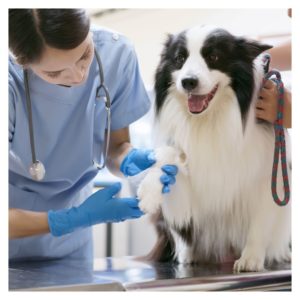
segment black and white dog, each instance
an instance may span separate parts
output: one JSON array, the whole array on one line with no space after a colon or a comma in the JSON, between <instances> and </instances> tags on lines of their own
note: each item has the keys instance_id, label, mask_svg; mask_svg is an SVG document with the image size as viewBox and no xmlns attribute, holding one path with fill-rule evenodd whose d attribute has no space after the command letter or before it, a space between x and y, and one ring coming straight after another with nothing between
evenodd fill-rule
<instances>
[{"instance_id":1,"label":"black and white dog","mask_svg":"<svg viewBox=\"0 0 300 300\"><path fill-rule=\"evenodd\" d=\"M207 26L198 26L168 37L156 73L155 89L156 93L156 103L157 146L157 163L148 173L139 188L140 207L145 211L151 212L160 211L157 221L158 242L150 254L150 258L159 261L173 260L182 263L225 262L230 256L235 258L234 271L259 271L264 269L265 264L275 261L289 261L291 257L290 246L291 236L290 203L282 208L274 203L271 192L271 178L275 137L272 125L265 122L257 122L255 115L255 104L264 74L261 53L272 47L231 35L228 31ZM171 192L161 197L161 188L158 178L161 174L160 166L166 163L179 165L176 184L171 188ZM281 171L279 166L277 187L279 195L283 196L283 185ZM287 159L290 167L289 143L287 139Z\"/></svg>"}]
</instances>

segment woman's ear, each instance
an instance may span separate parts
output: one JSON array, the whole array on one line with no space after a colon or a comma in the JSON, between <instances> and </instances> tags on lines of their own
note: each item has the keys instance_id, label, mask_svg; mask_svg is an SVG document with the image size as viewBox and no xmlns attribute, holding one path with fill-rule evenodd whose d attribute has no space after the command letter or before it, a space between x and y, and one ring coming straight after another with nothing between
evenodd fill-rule
<instances>
[{"instance_id":1,"label":"woman's ear","mask_svg":"<svg viewBox=\"0 0 300 300\"><path fill-rule=\"evenodd\" d=\"M29 69L29 65L27 64L19 64L21 65L23 69Z\"/></svg>"},{"instance_id":2,"label":"woman's ear","mask_svg":"<svg viewBox=\"0 0 300 300\"><path fill-rule=\"evenodd\" d=\"M24 69L28 69L29 68L28 64L24 64L24 62L22 62L22 60L13 56L15 62L19 65Z\"/></svg>"}]
</instances>

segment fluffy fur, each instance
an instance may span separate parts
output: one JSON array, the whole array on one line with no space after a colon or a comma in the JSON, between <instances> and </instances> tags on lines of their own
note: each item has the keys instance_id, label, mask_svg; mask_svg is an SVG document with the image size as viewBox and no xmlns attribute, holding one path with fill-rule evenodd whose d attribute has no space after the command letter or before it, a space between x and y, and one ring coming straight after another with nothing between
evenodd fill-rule
<instances>
[{"instance_id":1,"label":"fluffy fur","mask_svg":"<svg viewBox=\"0 0 300 300\"><path fill-rule=\"evenodd\" d=\"M164 195L162 200L157 200L159 196L152 197L158 175L157 169L150 170L147 179L142 182L140 188L141 208L152 211L160 206L160 212L155 216L158 235L157 243L148 258L158 261L176 261L180 263L225 262L232 254L236 260L234 266L234 271L261 271L268 262L290 260L290 204L281 208L274 203L271 192L271 179L274 145L274 133L272 125L257 121L255 115L255 103L263 76L262 58L261 53L271 47L231 35L227 31L206 26L199 26L169 37L166 42L156 74L156 107L157 145L161 147L168 146L185 155L188 173L179 172L169 194ZM283 186L280 166L278 172L278 193L283 196ZM179 160L170 161L170 156L158 158L159 165L165 162L177 164ZM290 166L289 143L287 139L287 158Z\"/></svg>"},{"instance_id":2,"label":"fluffy fur","mask_svg":"<svg viewBox=\"0 0 300 300\"><path fill-rule=\"evenodd\" d=\"M169 164L174 164L178 166L179 172L183 174L188 174L185 168L186 164L186 159L185 155L173 147L168 146L164 146L155 150L156 163L151 169L145 176L140 185L137 191L137 196L139 200L140 198L139 206L141 210L147 213L155 213L159 209L162 204L164 198L164 194L162 194L162 186L160 180L160 178L164 173L161 168L163 166Z\"/></svg>"}]
</instances>

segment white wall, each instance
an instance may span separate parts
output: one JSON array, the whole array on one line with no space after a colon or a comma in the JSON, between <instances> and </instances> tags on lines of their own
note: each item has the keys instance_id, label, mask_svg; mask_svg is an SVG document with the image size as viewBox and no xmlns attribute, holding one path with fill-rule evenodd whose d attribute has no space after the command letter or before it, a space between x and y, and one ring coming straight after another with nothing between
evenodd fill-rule
<instances>
[{"instance_id":1,"label":"white wall","mask_svg":"<svg viewBox=\"0 0 300 300\"><path fill-rule=\"evenodd\" d=\"M211 24L225 28L238 35L244 35L254 37L273 34L286 34L291 32L291 20L287 15L287 9L129 9L107 14L100 18L92 18L92 21L99 25L111 28L124 34L131 39L135 45L141 68L143 78L147 84L152 84L154 71L157 65L162 45L167 33L174 33L198 24Z\"/></svg>"}]
</instances>

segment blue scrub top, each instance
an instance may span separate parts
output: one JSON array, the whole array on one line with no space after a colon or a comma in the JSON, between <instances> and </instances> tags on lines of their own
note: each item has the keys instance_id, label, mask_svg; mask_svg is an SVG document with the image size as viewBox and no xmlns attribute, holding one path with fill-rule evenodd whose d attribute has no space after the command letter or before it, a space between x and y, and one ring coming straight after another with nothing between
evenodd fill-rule
<instances>
[{"instance_id":1,"label":"blue scrub top","mask_svg":"<svg viewBox=\"0 0 300 300\"><path fill-rule=\"evenodd\" d=\"M102 149L106 124L106 114L104 102L102 96L100 100L96 99L96 90L99 85L98 65L95 56L91 65L89 75L85 83L79 86L65 87L47 83L29 70L29 83L32 105L36 158L45 164L46 174L44 180L40 182L32 180L27 169L31 163L31 153L22 68L10 57L9 64L9 207L37 211L55 210L77 206L85 200L92 192L92 180L97 174L97 170L91 161L99 159ZM112 103L111 112L111 131L126 127L144 115L150 109L150 102L141 78L136 55L133 46L124 36L102 28L92 28L94 45L100 56L103 66L105 81L110 93ZM89 243L92 237L90 228L85 228L61 237L54 237L50 234L10 240L9 249L9 259L31 259L60 258L75 252Z\"/></svg>"}]
</instances>

